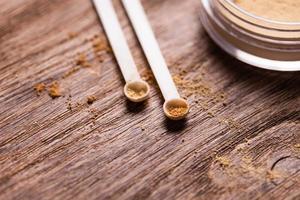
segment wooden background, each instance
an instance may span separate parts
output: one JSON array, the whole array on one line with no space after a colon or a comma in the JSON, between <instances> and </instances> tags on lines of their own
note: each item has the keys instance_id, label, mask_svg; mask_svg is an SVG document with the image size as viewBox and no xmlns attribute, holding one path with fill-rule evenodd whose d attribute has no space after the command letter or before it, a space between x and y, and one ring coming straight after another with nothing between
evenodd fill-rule
<instances>
[{"instance_id":1,"label":"wooden background","mask_svg":"<svg viewBox=\"0 0 300 200\"><path fill-rule=\"evenodd\" d=\"M90 0L1 0L0 5L0 189L0 199L123 199L300 199L300 84L299 73L280 73L255 69L232 58L220 50L206 35L199 21L200 0L144 0L143 3L166 60L182 95L193 105L186 121L172 122L164 117L162 109L163 99L151 75L147 64L120 1L114 1L123 28L141 73L152 85L151 98L144 104L134 104L127 102L122 93L124 82L113 56L109 49L103 29ZM57 81L62 93L61 97L52 99L45 90L38 95L34 88L37 83L44 83L47 89L52 81ZM87 66L78 61L78 52L87 55ZM89 106L85 101L89 95L94 95L97 100Z\"/></svg>"}]
</instances>

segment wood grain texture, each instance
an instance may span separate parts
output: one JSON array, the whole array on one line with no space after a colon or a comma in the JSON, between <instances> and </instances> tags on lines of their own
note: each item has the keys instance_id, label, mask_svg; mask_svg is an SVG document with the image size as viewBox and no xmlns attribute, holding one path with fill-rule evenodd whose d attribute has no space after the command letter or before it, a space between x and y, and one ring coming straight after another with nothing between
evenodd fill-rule
<instances>
[{"instance_id":1,"label":"wood grain texture","mask_svg":"<svg viewBox=\"0 0 300 200\"><path fill-rule=\"evenodd\" d=\"M0 189L0 199L148 199L300 199L300 86L299 73L280 73L258 70L237 61L221 51L206 35L199 21L200 0L150 0L143 3L171 72L178 79L177 83L181 94L187 97L193 107L186 121L174 123L165 119L162 110L163 99L155 83L149 79L152 87L151 98L144 104L130 104L122 94L123 81L112 53L100 50L95 56L95 49L88 39L97 34L103 43L108 42L90 0L11 0L0 2ZM114 2L123 28L141 73L146 75L149 68L119 0ZM53 100L45 91L38 96L34 89L36 83L48 84L54 80L59 82L63 96ZM81 52L86 54L91 67L80 68L66 76L76 65L76 55ZM97 99L91 106L86 103L86 97L93 94Z\"/></svg>"}]
</instances>

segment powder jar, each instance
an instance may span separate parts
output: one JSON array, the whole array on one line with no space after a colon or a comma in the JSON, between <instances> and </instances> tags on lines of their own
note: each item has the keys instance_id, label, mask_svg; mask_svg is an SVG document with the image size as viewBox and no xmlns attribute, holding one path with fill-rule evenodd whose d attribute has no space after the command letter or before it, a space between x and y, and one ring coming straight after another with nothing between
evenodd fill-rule
<instances>
[{"instance_id":1,"label":"powder jar","mask_svg":"<svg viewBox=\"0 0 300 200\"><path fill-rule=\"evenodd\" d=\"M210 36L221 48L234 57L248 64L262 68L279 71L300 71L300 22L281 22L260 17L250 13L242 9L231 0L201 0L202 5L200 14L202 23L207 32Z\"/></svg>"}]
</instances>

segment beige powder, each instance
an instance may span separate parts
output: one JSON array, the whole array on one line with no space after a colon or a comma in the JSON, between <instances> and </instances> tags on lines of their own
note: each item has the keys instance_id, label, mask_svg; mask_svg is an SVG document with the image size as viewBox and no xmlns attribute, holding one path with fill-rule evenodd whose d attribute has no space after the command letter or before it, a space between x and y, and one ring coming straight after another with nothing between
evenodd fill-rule
<instances>
[{"instance_id":1,"label":"beige powder","mask_svg":"<svg viewBox=\"0 0 300 200\"><path fill-rule=\"evenodd\" d=\"M49 96L53 98L53 99L61 96L62 95L60 89L58 81L54 81L49 85L48 90L48 92Z\"/></svg>"},{"instance_id":2,"label":"beige powder","mask_svg":"<svg viewBox=\"0 0 300 200\"><path fill-rule=\"evenodd\" d=\"M300 22L300 0L233 0L234 2L247 11L258 16L273 20L289 22Z\"/></svg>"},{"instance_id":3,"label":"beige powder","mask_svg":"<svg viewBox=\"0 0 300 200\"><path fill-rule=\"evenodd\" d=\"M148 91L141 89L143 90L137 90L129 88L127 90L127 95L130 97L135 99L143 97L147 92Z\"/></svg>"},{"instance_id":4,"label":"beige powder","mask_svg":"<svg viewBox=\"0 0 300 200\"><path fill-rule=\"evenodd\" d=\"M174 117L178 117L182 116L187 113L188 109L187 107L183 107L179 106L181 107L172 107L168 108L168 111L170 115Z\"/></svg>"}]
</instances>

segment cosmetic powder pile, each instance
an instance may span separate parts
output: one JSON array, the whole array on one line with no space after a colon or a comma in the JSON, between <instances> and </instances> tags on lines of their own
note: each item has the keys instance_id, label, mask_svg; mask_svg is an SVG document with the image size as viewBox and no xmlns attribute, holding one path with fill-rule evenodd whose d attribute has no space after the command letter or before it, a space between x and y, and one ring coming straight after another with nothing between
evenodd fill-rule
<instances>
[{"instance_id":1,"label":"cosmetic powder pile","mask_svg":"<svg viewBox=\"0 0 300 200\"><path fill-rule=\"evenodd\" d=\"M145 95L147 91L142 89L140 90L129 88L127 88L127 92L126 90L128 96L135 99L140 98L144 96L145 96Z\"/></svg>"},{"instance_id":2,"label":"cosmetic powder pile","mask_svg":"<svg viewBox=\"0 0 300 200\"><path fill-rule=\"evenodd\" d=\"M181 106L179 107L172 107L168 108L168 111L171 116L176 117L182 116L186 114L188 110L188 108L186 107Z\"/></svg>"},{"instance_id":3,"label":"cosmetic powder pile","mask_svg":"<svg viewBox=\"0 0 300 200\"><path fill-rule=\"evenodd\" d=\"M300 1L298 0L234 0L235 3L248 12L255 15L271 20L286 22L300 22Z\"/></svg>"}]
</instances>

